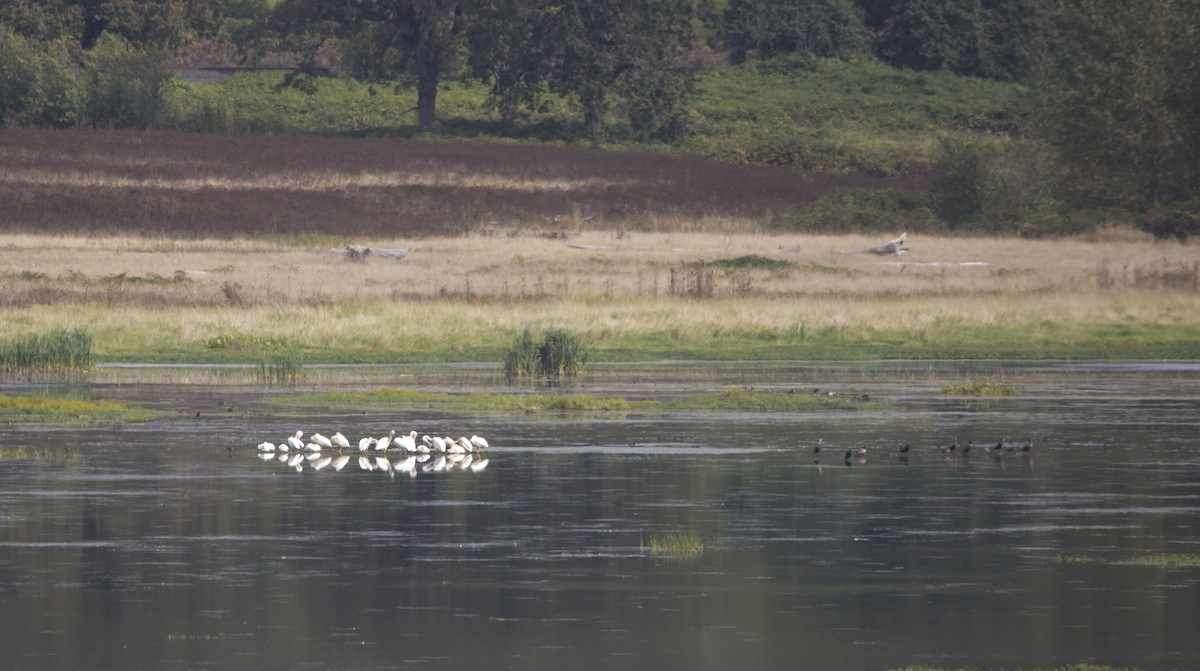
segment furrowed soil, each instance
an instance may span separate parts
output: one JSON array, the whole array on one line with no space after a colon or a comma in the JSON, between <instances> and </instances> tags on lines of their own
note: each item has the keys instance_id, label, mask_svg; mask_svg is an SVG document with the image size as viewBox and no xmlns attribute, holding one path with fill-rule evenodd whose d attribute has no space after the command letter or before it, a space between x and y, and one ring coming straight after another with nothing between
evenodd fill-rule
<instances>
[{"instance_id":1,"label":"furrowed soil","mask_svg":"<svg viewBox=\"0 0 1200 671\"><path fill-rule=\"evenodd\" d=\"M556 229L568 224L603 227L659 228L665 221L717 219L749 221L749 233L797 211L820 197L846 187L920 189L927 185L924 177L887 178L850 174L821 174L729 164L688 157L623 153L576 148L392 139L342 139L307 136L233 136L156 132L7 129L0 136L0 231L64 234L149 234L175 237L290 236L313 234L352 237L419 238L518 227Z\"/></svg>"}]
</instances>

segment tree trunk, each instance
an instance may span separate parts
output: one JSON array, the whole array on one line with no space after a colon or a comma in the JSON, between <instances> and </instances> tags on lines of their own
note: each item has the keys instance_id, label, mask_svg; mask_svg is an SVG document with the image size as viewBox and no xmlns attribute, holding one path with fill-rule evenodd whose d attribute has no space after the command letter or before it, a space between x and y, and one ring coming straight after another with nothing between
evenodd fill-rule
<instances>
[{"instance_id":1,"label":"tree trunk","mask_svg":"<svg viewBox=\"0 0 1200 671\"><path fill-rule=\"evenodd\" d=\"M436 103L438 79L434 77L427 77L423 75L418 79L418 98L417 107L419 127L421 131L432 131L436 124Z\"/></svg>"}]
</instances>

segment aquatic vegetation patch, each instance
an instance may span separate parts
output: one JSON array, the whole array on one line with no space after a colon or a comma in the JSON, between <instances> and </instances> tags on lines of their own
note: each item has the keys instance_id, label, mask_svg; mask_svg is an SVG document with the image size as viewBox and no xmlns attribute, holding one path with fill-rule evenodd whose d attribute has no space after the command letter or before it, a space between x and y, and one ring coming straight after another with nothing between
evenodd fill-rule
<instances>
[{"instance_id":1,"label":"aquatic vegetation patch","mask_svg":"<svg viewBox=\"0 0 1200 671\"><path fill-rule=\"evenodd\" d=\"M754 411L785 411L809 409L847 409L861 407L862 404L850 399L791 392L761 392L753 388L734 387L720 392L691 395L659 402L658 406L664 409L687 410L731 410Z\"/></svg>"},{"instance_id":2,"label":"aquatic vegetation patch","mask_svg":"<svg viewBox=\"0 0 1200 671\"><path fill-rule=\"evenodd\" d=\"M647 543L643 544L643 549L648 549L651 556L662 558L674 558L679 559L699 557L704 551L704 544L697 535L688 532L676 531L662 534L651 534Z\"/></svg>"},{"instance_id":3,"label":"aquatic vegetation patch","mask_svg":"<svg viewBox=\"0 0 1200 671\"><path fill-rule=\"evenodd\" d=\"M1109 560L1079 554L1065 555L1059 555L1057 559L1059 563L1072 564L1106 563L1139 566L1146 566L1166 568L1195 568L1200 567L1200 554L1168 553L1159 553L1134 556L1130 558Z\"/></svg>"},{"instance_id":4,"label":"aquatic vegetation patch","mask_svg":"<svg viewBox=\"0 0 1200 671\"><path fill-rule=\"evenodd\" d=\"M865 402L839 397L819 396L801 393L762 393L754 389L732 388L721 392L688 395L664 400L633 400L616 397L599 397L587 394L501 394L480 392L464 394L454 394L394 389L382 389L364 392L325 392L297 397L279 397L278 402L301 402L335 406L403 406L455 410L588 411L630 411L653 412L669 410L693 410L792 411L808 409L852 409L865 407Z\"/></svg>"},{"instance_id":5,"label":"aquatic vegetation patch","mask_svg":"<svg viewBox=\"0 0 1200 671\"><path fill-rule=\"evenodd\" d=\"M513 339L512 343L503 356L503 364L505 375L511 378L520 377L544 377L549 378L572 377L579 375L587 362L588 350L581 337L565 329L547 329L543 332L540 340L535 341L529 330L525 329Z\"/></svg>"},{"instance_id":6,"label":"aquatic vegetation patch","mask_svg":"<svg viewBox=\"0 0 1200 671\"><path fill-rule=\"evenodd\" d=\"M147 409L131 407L114 401L94 401L66 398L0 395L0 422L109 422L142 421L149 419L159 414Z\"/></svg>"},{"instance_id":7,"label":"aquatic vegetation patch","mask_svg":"<svg viewBox=\"0 0 1200 671\"><path fill-rule=\"evenodd\" d=\"M955 385L947 385L940 388L939 393L943 395L954 396L987 397L998 397L1018 395L1020 391L1014 387L1001 384L994 384L986 380L984 381L967 382Z\"/></svg>"}]
</instances>

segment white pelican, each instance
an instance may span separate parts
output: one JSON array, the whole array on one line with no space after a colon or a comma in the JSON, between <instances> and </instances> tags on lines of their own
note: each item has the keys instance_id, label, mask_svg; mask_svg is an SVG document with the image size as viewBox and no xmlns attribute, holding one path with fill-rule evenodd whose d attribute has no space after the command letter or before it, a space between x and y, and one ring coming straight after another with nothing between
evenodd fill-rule
<instances>
[{"instance_id":1,"label":"white pelican","mask_svg":"<svg viewBox=\"0 0 1200 671\"><path fill-rule=\"evenodd\" d=\"M440 437L434 436L431 440L432 444L431 445L432 449L439 452L445 452L446 448L446 443L445 439Z\"/></svg>"},{"instance_id":2,"label":"white pelican","mask_svg":"<svg viewBox=\"0 0 1200 671\"><path fill-rule=\"evenodd\" d=\"M323 448L320 444L313 442L305 444L304 449L310 452L318 452Z\"/></svg>"},{"instance_id":3,"label":"white pelican","mask_svg":"<svg viewBox=\"0 0 1200 671\"><path fill-rule=\"evenodd\" d=\"M470 468L473 472L477 472L481 471L486 468L489 462L490 461L486 458L480 459L471 464Z\"/></svg>"},{"instance_id":4,"label":"white pelican","mask_svg":"<svg viewBox=\"0 0 1200 671\"><path fill-rule=\"evenodd\" d=\"M257 451L264 453L274 452L276 448L274 444L270 442L265 441L257 445Z\"/></svg>"},{"instance_id":5,"label":"white pelican","mask_svg":"<svg viewBox=\"0 0 1200 671\"><path fill-rule=\"evenodd\" d=\"M406 452L415 452L417 448L415 438L417 432L413 431L408 434L403 435L395 439L396 446L403 448Z\"/></svg>"},{"instance_id":6,"label":"white pelican","mask_svg":"<svg viewBox=\"0 0 1200 671\"><path fill-rule=\"evenodd\" d=\"M472 435L469 440L475 447L479 449L483 449L488 447L488 441L485 439L477 435Z\"/></svg>"},{"instance_id":7,"label":"white pelican","mask_svg":"<svg viewBox=\"0 0 1200 671\"><path fill-rule=\"evenodd\" d=\"M333 445L339 449L348 448L350 444L347 438L342 433L338 432L329 438Z\"/></svg>"},{"instance_id":8,"label":"white pelican","mask_svg":"<svg viewBox=\"0 0 1200 671\"><path fill-rule=\"evenodd\" d=\"M375 439L371 437L365 437L361 438L358 444L358 449L361 451L365 451L369 449L371 445L375 442Z\"/></svg>"},{"instance_id":9,"label":"white pelican","mask_svg":"<svg viewBox=\"0 0 1200 671\"><path fill-rule=\"evenodd\" d=\"M301 440L303 436L303 431L298 430L294 435L287 438L287 442L291 449L295 449L299 450L304 448L304 442Z\"/></svg>"},{"instance_id":10,"label":"white pelican","mask_svg":"<svg viewBox=\"0 0 1200 671\"><path fill-rule=\"evenodd\" d=\"M375 450L386 450L390 446L395 435L395 431L391 430L388 436L381 438L376 441Z\"/></svg>"},{"instance_id":11,"label":"white pelican","mask_svg":"<svg viewBox=\"0 0 1200 671\"><path fill-rule=\"evenodd\" d=\"M456 442L449 442L447 445L447 453L452 454L463 454L467 452L467 451L460 443Z\"/></svg>"},{"instance_id":12,"label":"white pelican","mask_svg":"<svg viewBox=\"0 0 1200 671\"><path fill-rule=\"evenodd\" d=\"M474 449L474 444L466 437L461 437L455 442L462 447L463 451L468 452L472 452Z\"/></svg>"},{"instance_id":13,"label":"white pelican","mask_svg":"<svg viewBox=\"0 0 1200 671\"><path fill-rule=\"evenodd\" d=\"M329 438L319 433L315 433L310 436L310 441L319 445L323 448L330 449L334 446L333 445Z\"/></svg>"},{"instance_id":14,"label":"white pelican","mask_svg":"<svg viewBox=\"0 0 1200 671\"><path fill-rule=\"evenodd\" d=\"M332 465L335 471L340 471L346 466L350 459L350 455L343 455L334 460Z\"/></svg>"}]
</instances>

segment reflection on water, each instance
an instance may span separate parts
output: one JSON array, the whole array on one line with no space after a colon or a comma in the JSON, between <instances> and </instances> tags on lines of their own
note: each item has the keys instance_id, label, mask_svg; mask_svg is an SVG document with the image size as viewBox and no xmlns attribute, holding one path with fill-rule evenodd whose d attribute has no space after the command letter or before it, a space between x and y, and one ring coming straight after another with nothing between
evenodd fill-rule
<instances>
[{"instance_id":1,"label":"reflection on water","mask_svg":"<svg viewBox=\"0 0 1200 671\"><path fill-rule=\"evenodd\" d=\"M664 413L637 416L495 414L468 418L489 440L487 469L471 470L483 455L435 453L350 449L295 452L258 452L256 444L292 433L299 419L254 411L140 427L0 430L0 441L37 457L0 460L0 609L6 669L312 668L892 668L908 664L1013 668L1087 662L1146 668L1195 668L1200 657L1200 566L1155 564L1155 555L1200 556L1200 399L1195 372L1089 370L1020 381L1025 393L981 406L931 393L908 379L865 380L857 372L821 379L820 386L868 387L883 409L806 414ZM398 424L435 428L464 418L418 412L357 416L355 429L379 437ZM683 533L704 543L699 555L651 554L649 538ZM303 417L312 426L336 425L342 417ZM1006 434L1015 450L983 451Z\"/></svg>"}]
</instances>

